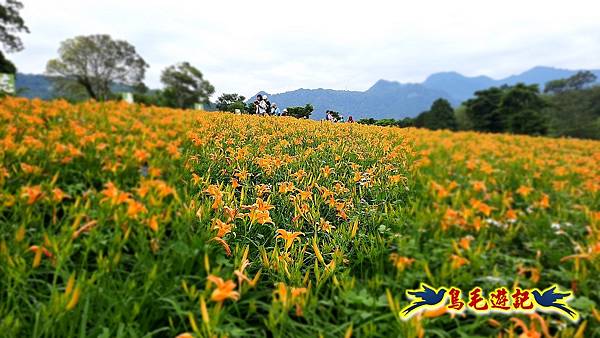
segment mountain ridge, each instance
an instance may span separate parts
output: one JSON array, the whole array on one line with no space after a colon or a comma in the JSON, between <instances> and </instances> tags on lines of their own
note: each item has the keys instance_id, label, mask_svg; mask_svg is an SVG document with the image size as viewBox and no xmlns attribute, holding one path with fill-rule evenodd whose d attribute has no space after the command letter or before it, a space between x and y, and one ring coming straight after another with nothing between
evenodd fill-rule
<instances>
[{"instance_id":1,"label":"mountain ridge","mask_svg":"<svg viewBox=\"0 0 600 338\"><path fill-rule=\"evenodd\" d=\"M456 106L472 97L476 91L486 89L493 86L512 85L522 82L526 84L538 84L542 91L546 82L571 76L580 70L572 70L543 66L537 66L520 73L497 79L484 75L466 76L454 71L433 73L420 83L405 83L382 79L377 81L365 91L354 91L327 89L299 89L281 93L271 94L267 93L271 102L276 102L281 109L290 106L302 106L309 102L315 107L312 118L321 118L325 110L336 110L347 116L352 115L354 119L372 117L377 119L414 117L420 113L429 109L434 100L441 98L447 99L452 105ZM590 70L600 79L600 70ZM252 101L255 97L251 97L248 102Z\"/></svg>"}]
</instances>

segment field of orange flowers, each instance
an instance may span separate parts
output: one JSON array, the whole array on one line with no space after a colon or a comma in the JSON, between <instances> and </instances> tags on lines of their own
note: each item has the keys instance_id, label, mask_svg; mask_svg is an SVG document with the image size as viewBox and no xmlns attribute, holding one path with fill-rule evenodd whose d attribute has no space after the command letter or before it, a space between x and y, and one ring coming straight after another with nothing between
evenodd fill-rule
<instances>
[{"instance_id":1,"label":"field of orange flowers","mask_svg":"<svg viewBox=\"0 0 600 338\"><path fill-rule=\"evenodd\" d=\"M470 133L455 133L331 123L293 119L165 109L111 102L75 104L6 98L0 102L0 332L6 337L133 337L144 336L169 337L390 337L400 336L585 337L600 336L600 142ZM576 295L569 304L581 314L577 324L555 314L456 315L433 309L405 321L398 312L409 303L404 291L418 287L420 281L436 286L497 288L518 286L542 289L555 283Z\"/></svg>"}]
</instances>

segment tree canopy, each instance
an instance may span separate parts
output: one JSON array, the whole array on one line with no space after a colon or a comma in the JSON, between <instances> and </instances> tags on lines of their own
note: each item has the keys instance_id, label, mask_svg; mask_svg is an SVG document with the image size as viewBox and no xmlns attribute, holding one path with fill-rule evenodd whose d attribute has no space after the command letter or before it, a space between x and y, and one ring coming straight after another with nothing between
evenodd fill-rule
<instances>
[{"instance_id":1,"label":"tree canopy","mask_svg":"<svg viewBox=\"0 0 600 338\"><path fill-rule=\"evenodd\" d=\"M7 52L13 52L23 50L23 44L20 38L16 33L23 32L29 33L29 30L19 12L23 8L23 4L19 1L13 0L7 0L2 4L0 4L0 42Z\"/></svg>"},{"instance_id":2,"label":"tree canopy","mask_svg":"<svg viewBox=\"0 0 600 338\"><path fill-rule=\"evenodd\" d=\"M434 130L444 129L455 130L457 126L456 120L454 114L454 110L449 102L442 98L440 98L434 101L429 111L421 113L414 121L414 125L418 127L422 127Z\"/></svg>"},{"instance_id":3,"label":"tree canopy","mask_svg":"<svg viewBox=\"0 0 600 338\"><path fill-rule=\"evenodd\" d=\"M292 116L298 118L303 118L307 119L311 115L314 110L314 108L311 104L307 104L303 107L288 107L287 110L287 116Z\"/></svg>"},{"instance_id":4,"label":"tree canopy","mask_svg":"<svg viewBox=\"0 0 600 338\"><path fill-rule=\"evenodd\" d=\"M187 108L191 107L196 103L209 103L210 96L214 93L215 89L208 81L204 79L203 74L196 68L187 62L182 62L168 67L162 72L161 81L165 86L163 93L165 101L168 106L179 108Z\"/></svg>"},{"instance_id":5,"label":"tree canopy","mask_svg":"<svg viewBox=\"0 0 600 338\"><path fill-rule=\"evenodd\" d=\"M217 110L222 111L226 111L233 112L239 108L240 112L245 111L246 107L245 101L245 97L235 93L233 94L222 94L217 100L216 106Z\"/></svg>"},{"instance_id":6,"label":"tree canopy","mask_svg":"<svg viewBox=\"0 0 600 338\"><path fill-rule=\"evenodd\" d=\"M597 79L596 75L589 71L580 71L570 77L565 79L560 79L554 80L547 82L544 89L544 93L548 93L555 94L564 92L572 90L581 90L586 86L596 81Z\"/></svg>"},{"instance_id":7,"label":"tree canopy","mask_svg":"<svg viewBox=\"0 0 600 338\"><path fill-rule=\"evenodd\" d=\"M108 35L91 35L87 36L79 36L62 42L59 51L59 57L48 61L46 68L46 73L51 76L55 76L55 84L59 87L64 87L66 82L73 82L85 89L89 97L98 100L105 100L109 98L111 93L111 85L118 84L133 86L139 86L144 79L145 71L148 66L144 60L136 51L134 46L123 40L114 40Z\"/></svg>"},{"instance_id":8,"label":"tree canopy","mask_svg":"<svg viewBox=\"0 0 600 338\"><path fill-rule=\"evenodd\" d=\"M537 85L527 85L520 83L514 86L493 87L486 90L479 91L475 93L475 98L470 99L464 103L466 113L472 125L474 130L485 132L508 132L522 134L545 134L548 130L546 117L542 114L542 110L546 107L546 103L539 94L539 90Z\"/></svg>"}]
</instances>

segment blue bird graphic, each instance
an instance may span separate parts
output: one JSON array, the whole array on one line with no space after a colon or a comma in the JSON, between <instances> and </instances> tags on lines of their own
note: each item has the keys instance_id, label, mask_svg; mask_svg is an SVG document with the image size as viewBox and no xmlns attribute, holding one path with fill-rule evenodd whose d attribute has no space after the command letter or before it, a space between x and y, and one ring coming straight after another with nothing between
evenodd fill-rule
<instances>
[{"instance_id":1,"label":"blue bird graphic","mask_svg":"<svg viewBox=\"0 0 600 338\"><path fill-rule=\"evenodd\" d=\"M408 290L406 295L414 296L411 298L415 298L408 307L402 310L404 316L407 316L411 312L416 309L423 306L433 306L438 304L443 301L446 291L443 287L436 290L432 288L426 284L422 283L420 286L420 289L414 290Z\"/></svg>"},{"instance_id":2,"label":"blue bird graphic","mask_svg":"<svg viewBox=\"0 0 600 338\"><path fill-rule=\"evenodd\" d=\"M533 290L532 293L537 304L544 308L549 308L562 311L566 313L574 319L578 318L576 312L569 308L565 303L561 302L561 300L571 296L573 294L570 292L561 293L556 291L557 286L555 285L542 291L542 294L537 290Z\"/></svg>"}]
</instances>

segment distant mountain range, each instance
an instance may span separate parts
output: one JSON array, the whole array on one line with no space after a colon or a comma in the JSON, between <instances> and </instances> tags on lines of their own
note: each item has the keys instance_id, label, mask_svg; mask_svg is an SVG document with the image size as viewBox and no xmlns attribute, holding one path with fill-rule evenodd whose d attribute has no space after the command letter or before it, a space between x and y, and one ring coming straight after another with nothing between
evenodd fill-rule
<instances>
[{"instance_id":1,"label":"distant mountain range","mask_svg":"<svg viewBox=\"0 0 600 338\"><path fill-rule=\"evenodd\" d=\"M277 94L261 93L268 95L271 102L276 102L281 109L291 106L302 106L310 102L316 109L312 117L317 119L322 118L326 110L333 110L341 112L345 116L351 115L356 119L371 117L378 119L385 118L396 118L413 117L429 109L433 101L439 98L445 98L456 106L473 96L474 92L494 86L511 85L521 82L528 84L538 84L542 90L546 82L557 79L566 78L575 74L578 70L570 70L547 67L535 67L520 74L511 76L501 79L496 79L486 76L468 77L455 72L445 72L432 74L423 83L402 83L394 81L379 80L372 87L365 91L351 91L327 89L301 89ZM32 98L37 97L44 99L52 99L51 84L47 77L43 75L18 73L16 79L16 86L20 96ZM600 70L591 70L597 76L600 80ZM250 97L249 102L255 99Z\"/></svg>"},{"instance_id":2,"label":"distant mountain range","mask_svg":"<svg viewBox=\"0 0 600 338\"><path fill-rule=\"evenodd\" d=\"M17 73L15 83L18 95L25 97L32 98L51 99L53 95L50 81L47 76L43 75L35 74L31 74Z\"/></svg>"},{"instance_id":3,"label":"distant mountain range","mask_svg":"<svg viewBox=\"0 0 600 338\"><path fill-rule=\"evenodd\" d=\"M444 98L456 106L473 96L474 92L494 86L511 85L521 82L528 84L538 84L542 91L546 82L571 76L578 71L545 67L535 67L520 74L511 76L501 79L494 79L487 76L468 77L455 72L447 72L431 74L423 83L402 83L394 81L379 80L372 87L365 91L349 91L326 89L301 89L277 94L261 93L267 94L271 102L276 102L281 109L291 106L302 106L309 102L315 107L313 118L322 118L326 110L337 110L346 116L351 115L356 119L371 117L376 119L414 117L420 113L429 109L434 100ZM600 70L591 70L597 76L600 80Z\"/></svg>"}]
</instances>

